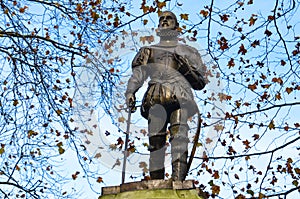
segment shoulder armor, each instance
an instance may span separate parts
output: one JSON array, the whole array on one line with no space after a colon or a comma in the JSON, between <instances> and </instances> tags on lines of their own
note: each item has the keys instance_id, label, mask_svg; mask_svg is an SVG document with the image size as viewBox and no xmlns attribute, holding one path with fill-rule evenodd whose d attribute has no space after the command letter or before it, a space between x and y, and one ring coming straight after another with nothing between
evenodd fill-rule
<instances>
[{"instance_id":1,"label":"shoulder armor","mask_svg":"<svg viewBox=\"0 0 300 199\"><path fill-rule=\"evenodd\" d=\"M148 62L148 60L151 54L151 49L148 47L141 47L139 51L135 56L132 62L132 68L137 67L135 66L146 65Z\"/></svg>"}]
</instances>

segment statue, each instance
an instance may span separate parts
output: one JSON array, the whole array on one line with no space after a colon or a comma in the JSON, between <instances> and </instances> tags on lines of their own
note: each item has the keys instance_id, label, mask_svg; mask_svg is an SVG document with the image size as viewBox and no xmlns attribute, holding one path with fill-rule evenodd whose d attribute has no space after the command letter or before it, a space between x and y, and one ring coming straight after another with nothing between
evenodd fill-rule
<instances>
[{"instance_id":1,"label":"statue","mask_svg":"<svg viewBox=\"0 0 300 199\"><path fill-rule=\"evenodd\" d=\"M148 120L149 148L150 154L149 167L151 179L164 179L165 173L164 163L165 159L165 149L167 130L167 125L169 124L172 164L172 180L177 181L183 181L187 174L188 140L188 132L189 128L187 122L189 117L193 116L199 110L193 98L192 88L196 90L200 90L205 86L204 73L205 67L197 50L187 45L178 43L178 39L179 33L178 29L179 25L176 16L171 11L165 11L160 15L157 35L161 38L158 44L147 47L142 47L136 55L132 62L132 75L129 80L126 92L126 103L128 107L134 107L136 101L135 94L149 76L150 77L149 86L143 98L141 108L141 115Z\"/></svg>"}]
</instances>

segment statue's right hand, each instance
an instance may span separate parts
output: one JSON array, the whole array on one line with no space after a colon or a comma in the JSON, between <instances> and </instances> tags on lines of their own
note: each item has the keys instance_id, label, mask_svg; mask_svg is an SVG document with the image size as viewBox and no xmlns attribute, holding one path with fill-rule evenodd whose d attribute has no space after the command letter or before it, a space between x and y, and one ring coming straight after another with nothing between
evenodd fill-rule
<instances>
[{"instance_id":1,"label":"statue's right hand","mask_svg":"<svg viewBox=\"0 0 300 199\"><path fill-rule=\"evenodd\" d=\"M136 99L134 94L130 93L126 95L126 103L127 107L131 109L132 110L134 110L135 109Z\"/></svg>"}]
</instances>

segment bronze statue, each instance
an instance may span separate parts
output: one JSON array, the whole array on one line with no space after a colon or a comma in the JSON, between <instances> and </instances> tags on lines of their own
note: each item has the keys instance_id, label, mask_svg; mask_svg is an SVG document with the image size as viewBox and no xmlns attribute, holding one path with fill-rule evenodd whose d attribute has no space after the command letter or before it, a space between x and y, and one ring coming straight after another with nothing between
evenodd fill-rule
<instances>
[{"instance_id":1,"label":"bronze statue","mask_svg":"<svg viewBox=\"0 0 300 199\"><path fill-rule=\"evenodd\" d=\"M198 110L198 108L193 98L192 88L196 90L200 90L205 86L204 73L205 67L197 50L187 45L177 43L179 34L178 28L179 26L176 16L170 11L165 11L160 15L158 29L158 34L160 41L158 44L147 47L142 47L133 60L132 65L132 75L129 80L126 92L126 102L128 107L134 107L136 99L134 95L148 77L150 77L149 86L142 100L141 115L148 120L149 146L150 156L149 165L150 175L151 179L164 179L165 174L164 167L167 125L169 124L172 161L172 179L183 181L187 175L188 137L188 132L189 128L187 122L189 117L193 116Z\"/></svg>"}]
</instances>

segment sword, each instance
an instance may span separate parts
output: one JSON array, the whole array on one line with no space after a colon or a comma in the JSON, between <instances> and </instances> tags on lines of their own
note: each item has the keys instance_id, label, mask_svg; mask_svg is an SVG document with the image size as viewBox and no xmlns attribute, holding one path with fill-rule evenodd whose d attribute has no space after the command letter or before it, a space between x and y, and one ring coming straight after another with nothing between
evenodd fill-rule
<instances>
[{"instance_id":1,"label":"sword","mask_svg":"<svg viewBox=\"0 0 300 199\"><path fill-rule=\"evenodd\" d=\"M122 171L122 184L124 184L125 180L126 163L127 162L128 150L127 152L129 137L130 127L131 117L131 113L135 112L136 108L134 105L133 107L129 107L128 113L127 126L125 134L126 134L124 152L123 166Z\"/></svg>"},{"instance_id":2,"label":"sword","mask_svg":"<svg viewBox=\"0 0 300 199\"><path fill-rule=\"evenodd\" d=\"M194 142L190 157L187 165L187 172L186 176L187 175L192 163L196 150L198 144L199 134L200 136L201 125L202 119L201 121L201 116L198 111L198 124L196 133L194 138Z\"/></svg>"}]
</instances>

